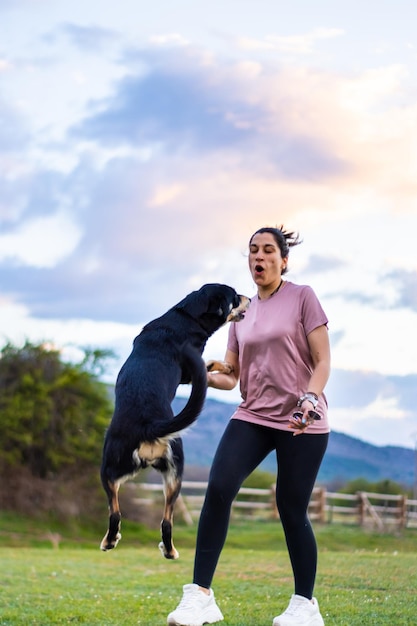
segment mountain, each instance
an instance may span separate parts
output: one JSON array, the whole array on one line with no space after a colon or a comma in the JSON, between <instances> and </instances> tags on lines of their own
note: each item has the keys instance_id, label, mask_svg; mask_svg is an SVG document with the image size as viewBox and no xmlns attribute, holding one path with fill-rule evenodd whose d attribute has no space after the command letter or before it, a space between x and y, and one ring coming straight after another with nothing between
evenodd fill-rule
<instances>
[{"instance_id":1,"label":"mountain","mask_svg":"<svg viewBox=\"0 0 417 626\"><path fill-rule=\"evenodd\" d=\"M330 435L329 445L317 481L328 486L331 483L341 483L358 478L363 478L371 482L378 482L385 479L394 481L409 487L414 484L415 458L415 452L411 449L393 446L376 446L356 438L334 431ZM231 404L207 399L203 410L197 422L182 434L187 467L208 468L211 464L217 444L226 425L236 407ZM274 454L270 454L259 469L275 473L276 464ZM179 412L186 402L186 398L176 397L172 405L175 413Z\"/></svg>"}]
</instances>

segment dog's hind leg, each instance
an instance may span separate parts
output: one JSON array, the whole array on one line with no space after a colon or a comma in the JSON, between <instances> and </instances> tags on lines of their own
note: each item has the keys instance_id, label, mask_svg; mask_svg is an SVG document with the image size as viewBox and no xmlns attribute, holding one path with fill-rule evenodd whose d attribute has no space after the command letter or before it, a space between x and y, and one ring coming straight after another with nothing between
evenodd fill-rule
<instances>
[{"instance_id":1,"label":"dog's hind leg","mask_svg":"<svg viewBox=\"0 0 417 626\"><path fill-rule=\"evenodd\" d=\"M168 559L177 559L179 554L174 545L172 538L173 517L174 505L180 492L181 486L181 482L175 479L173 480L164 473L164 483L165 505L163 518L161 524L161 530L162 540L159 545L159 547L164 557Z\"/></svg>"},{"instance_id":2,"label":"dog's hind leg","mask_svg":"<svg viewBox=\"0 0 417 626\"><path fill-rule=\"evenodd\" d=\"M115 548L121 537L120 529L121 523L121 516L118 498L118 493L120 485L119 481L112 482L103 480L103 485L108 497L109 507L109 525L108 530L102 541L100 546L101 550L106 551Z\"/></svg>"},{"instance_id":3,"label":"dog's hind leg","mask_svg":"<svg viewBox=\"0 0 417 626\"><path fill-rule=\"evenodd\" d=\"M163 518L161 524L161 532L162 540L159 547L164 557L168 559L177 559L179 554L173 543L172 534L174 506L177 499L180 493L184 462L182 442L179 437L171 441L169 452L165 459L161 459L158 465L154 465L162 474L165 499L165 504Z\"/></svg>"}]
</instances>

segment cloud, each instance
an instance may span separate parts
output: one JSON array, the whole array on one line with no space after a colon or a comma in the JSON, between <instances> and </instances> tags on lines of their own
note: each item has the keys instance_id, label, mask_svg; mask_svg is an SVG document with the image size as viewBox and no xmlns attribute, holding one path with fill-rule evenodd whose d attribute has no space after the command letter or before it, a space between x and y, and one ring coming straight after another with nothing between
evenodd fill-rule
<instances>
[{"instance_id":1,"label":"cloud","mask_svg":"<svg viewBox=\"0 0 417 626\"><path fill-rule=\"evenodd\" d=\"M261 39L257 39L246 37L239 37L237 41L239 47L245 50L253 51L261 49L262 50L277 51L283 53L289 53L297 55L311 55L314 51L317 42L342 36L345 32L341 29L333 28L319 28L308 33L300 35L286 36L268 35Z\"/></svg>"},{"instance_id":2,"label":"cloud","mask_svg":"<svg viewBox=\"0 0 417 626\"><path fill-rule=\"evenodd\" d=\"M414 408L417 401L417 375L399 376L384 376L376 372L352 371L333 369L326 391L329 402L332 427L336 430L341 431L362 439L370 439L374 442L381 445L404 445L411 448L413 440L417 438L417 422Z\"/></svg>"},{"instance_id":3,"label":"cloud","mask_svg":"<svg viewBox=\"0 0 417 626\"><path fill-rule=\"evenodd\" d=\"M400 419L414 417L413 408L417 400L417 375L413 374L403 376L383 375L375 371L367 371L361 370L351 371L334 368L331 374L331 380L328 393L329 403L339 407L344 407L348 410L354 411L356 415L366 417L378 415L382 419Z\"/></svg>"},{"instance_id":4,"label":"cloud","mask_svg":"<svg viewBox=\"0 0 417 626\"><path fill-rule=\"evenodd\" d=\"M149 37L149 41L151 44L155 44L159 46L166 46L170 47L175 46L190 46L190 41L178 33L170 33L168 34L153 35Z\"/></svg>"},{"instance_id":5,"label":"cloud","mask_svg":"<svg viewBox=\"0 0 417 626\"><path fill-rule=\"evenodd\" d=\"M3 155L12 154L25 148L29 142L29 130L26 121L16 108L11 104L0 98L0 157L3 161Z\"/></svg>"},{"instance_id":6,"label":"cloud","mask_svg":"<svg viewBox=\"0 0 417 626\"><path fill-rule=\"evenodd\" d=\"M362 162L361 149L355 148L355 134L360 127L357 111L346 113L337 98L343 80L326 73L303 69L230 62L208 57L192 48L151 48L126 51L124 59L130 72L113 82L111 95L89 102L86 117L68 128L67 143L43 143L43 153L71 150L75 165L70 171L54 171L51 160L47 170L41 162L15 189L25 203L19 214L26 220L18 226L21 236L36 224L48 223L59 210L72 217L74 232L68 227L68 244L60 245L60 236L54 237L61 254L55 257L52 249L31 257L30 248L15 255L33 266L28 272L21 268L11 269L4 286L20 293L19 297L38 316L97 316L103 320L117 316L127 322L136 320L138 306L144 319L183 296L186 290L217 277L234 284L248 235L261 223L298 222L311 233L311 217L336 211L339 221L345 209L351 219L353 201L359 214L363 209L355 198L356 172ZM351 261L340 255L340 240L332 253L326 240L307 257L304 270L316 277L329 272L351 272ZM331 297L355 298L342 282L340 290L332 286ZM95 38L95 29L79 32L70 28L70 35ZM148 285L160 285L162 294L147 298ZM367 292L366 302L378 306L380 294ZM249 278L238 278L244 292L252 289ZM365 303L365 294L360 291L355 300ZM341 192L350 186L352 197ZM8 242L16 241L10 229Z\"/></svg>"},{"instance_id":7,"label":"cloud","mask_svg":"<svg viewBox=\"0 0 417 626\"><path fill-rule=\"evenodd\" d=\"M225 281L251 297L256 289L247 270L246 242L259 226L281 224L300 231L304 244L291 251L289 281L312 284L329 318L333 370L328 389L333 427L366 439L410 442L408 430L415 427L415 348L410 338L417 323L415 292L417 269L415 250L417 180L414 52L404 42L412 39L412 18L394 31L384 19L367 28L363 4L344 10L304 6L301 28L299 11L288 10L284 18L271 0L267 11L225 12L224 3L216 2L203 25L200 14L182 2L171 11L149 4L145 20L132 21L130 11L120 11L116 5L103 12L97 3L72 4L69 12L54 2L18 0L0 4L8 24L0 54L2 93L0 104L0 329L11 338L49 340L62 345L85 344L115 349L124 361L142 324L159 315L203 282ZM207 358L223 357L227 336L226 326L212 337L206 347ZM220 400L239 401L238 391L218 396ZM402 2L400 14L412 17Z\"/></svg>"},{"instance_id":8,"label":"cloud","mask_svg":"<svg viewBox=\"0 0 417 626\"><path fill-rule=\"evenodd\" d=\"M0 266L3 296L26 313L8 317L5 328L29 328L53 340L47 329L67 343L88 336L110 348L122 344L125 357L137 328L158 315L205 282L224 281L249 296L255 293L245 259L247 237L260 226L282 224L300 231L304 244L291 253L289 280L311 283L329 316L334 368L379 370L380 376L413 371L416 359L409 338L415 322L414 280L417 269L414 251L416 180L408 157L417 134L412 122L416 107L411 96L410 77L398 64L372 71L332 71L279 59L264 61L242 57L236 61L170 36L128 45L123 37L106 29L62 23L44 43L42 65L34 58L34 83L41 92L54 75L58 80L52 101L23 107L9 94L2 107L7 132L0 148L4 174L0 182L1 251ZM361 378L362 390L355 392L357 415L381 396L387 402L380 380ZM207 344L207 358L223 356L226 338L223 331ZM59 56L70 42L71 62ZM341 394L335 405L344 410L348 405ZM20 88L30 89L22 73Z\"/></svg>"},{"instance_id":9,"label":"cloud","mask_svg":"<svg viewBox=\"0 0 417 626\"><path fill-rule=\"evenodd\" d=\"M153 73L145 77L130 77L123 79L114 98L107 102L99 104L102 109L104 105L107 110L91 117L78 128L77 134L87 139L94 139L105 144L162 142L170 149L199 148L206 149L213 145L219 147L237 142L248 133L247 129L239 128L228 120L222 107L211 98L207 92L203 93L203 85L193 82L182 76L173 76L166 74Z\"/></svg>"},{"instance_id":10,"label":"cloud","mask_svg":"<svg viewBox=\"0 0 417 626\"><path fill-rule=\"evenodd\" d=\"M339 294L343 295L351 301L354 300L362 305L368 305L380 310L387 309L396 310L403 309L417 312L417 271L398 269L392 272L384 273L381 269L380 280L380 284L388 287L390 283L393 289L381 289L379 294L371 291L352 291ZM319 272L323 269L319 264L312 260L312 264ZM333 292L333 296L337 295Z\"/></svg>"},{"instance_id":11,"label":"cloud","mask_svg":"<svg viewBox=\"0 0 417 626\"><path fill-rule=\"evenodd\" d=\"M399 269L388 274L389 279L395 282L397 295L396 306L401 307L408 308L416 312L417 312L417 271L407 271Z\"/></svg>"},{"instance_id":12,"label":"cloud","mask_svg":"<svg viewBox=\"0 0 417 626\"><path fill-rule=\"evenodd\" d=\"M72 138L94 141L106 146L128 145L143 148L150 147L150 155L168 154L172 157L197 154L202 158L211 153L223 153L226 158L233 157L244 168L289 177L319 179L323 176L340 175L347 166L311 128L297 129L291 119L282 99L277 100L268 84L281 84L283 92L288 91L287 78L278 72L258 76L240 64L230 64L222 68L214 62L207 65L204 58L189 50L177 51L174 62L167 51L161 64L162 52L137 54L143 66L138 74L131 74L123 78L116 84L111 97L91 103L90 107L94 112L70 131Z\"/></svg>"},{"instance_id":13,"label":"cloud","mask_svg":"<svg viewBox=\"0 0 417 626\"><path fill-rule=\"evenodd\" d=\"M7 260L17 264L23 264L35 267L53 267L63 258L69 255L76 247L80 239L80 231L69 215L62 212L51 216L32 219L18 226L14 231L4 235L0 235L0 262Z\"/></svg>"},{"instance_id":14,"label":"cloud","mask_svg":"<svg viewBox=\"0 0 417 626\"><path fill-rule=\"evenodd\" d=\"M27 339L35 343L50 342L63 350L64 357L79 363L80 348L103 346L114 351L117 360L109 361L106 373L105 380L114 383L118 371L131 350L134 337L141 331L141 324L126 324L110 321L102 321L98 319L84 319L78 315L72 319L62 319L36 318L31 316L27 308L10 300L0 297L0 338L3 344L9 341L15 345L23 345Z\"/></svg>"},{"instance_id":15,"label":"cloud","mask_svg":"<svg viewBox=\"0 0 417 626\"><path fill-rule=\"evenodd\" d=\"M67 37L71 44L80 50L88 53L95 52L101 52L106 50L107 46L113 47L118 39L117 31L109 28L104 28L97 26L87 26L68 22L61 24L59 28L48 34L43 37L44 41L49 42L55 42L57 38L62 34Z\"/></svg>"},{"instance_id":16,"label":"cloud","mask_svg":"<svg viewBox=\"0 0 417 626\"><path fill-rule=\"evenodd\" d=\"M318 254L314 254L309 257L309 263L304 269L306 273L320 273L334 270L347 265L347 261L341 258L325 255Z\"/></svg>"}]
</instances>

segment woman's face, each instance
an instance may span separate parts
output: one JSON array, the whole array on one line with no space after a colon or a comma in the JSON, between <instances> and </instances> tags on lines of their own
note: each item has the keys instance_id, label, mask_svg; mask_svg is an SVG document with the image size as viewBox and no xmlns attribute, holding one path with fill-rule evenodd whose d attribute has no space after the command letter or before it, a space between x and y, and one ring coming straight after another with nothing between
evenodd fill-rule
<instances>
[{"instance_id":1,"label":"woman's face","mask_svg":"<svg viewBox=\"0 0 417 626\"><path fill-rule=\"evenodd\" d=\"M281 274L287 263L287 258L282 258L280 249L273 235L267 232L265 233L256 233L253 237L249 247L249 268L253 279L256 285L261 288L276 287L281 279Z\"/></svg>"}]
</instances>

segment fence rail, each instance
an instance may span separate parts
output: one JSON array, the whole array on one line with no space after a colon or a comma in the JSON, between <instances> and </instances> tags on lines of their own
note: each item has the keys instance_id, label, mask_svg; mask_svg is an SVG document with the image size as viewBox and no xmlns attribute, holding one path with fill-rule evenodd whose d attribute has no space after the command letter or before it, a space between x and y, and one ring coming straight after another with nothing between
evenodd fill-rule
<instances>
[{"instance_id":1,"label":"fence rail","mask_svg":"<svg viewBox=\"0 0 417 626\"><path fill-rule=\"evenodd\" d=\"M349 523L384 531L394 529L417 527L417 500L410 499L405 495L396 495L367 492L358 492L354 494L331 492L322 487L315 487L309 505L309 518L322 523ZM269 489L241 488L232 506L232 519L271 519L279 517L275 497L275 486ZM182 516L185 522L190 525L198 520L207 486L207 482L183 481L181 494L176 503L176 513ZM134 503L146 506L153 506L163 499L162 485L150 483L131 483L137 495L134 499Z\"/></svg>"}]
</instances>

